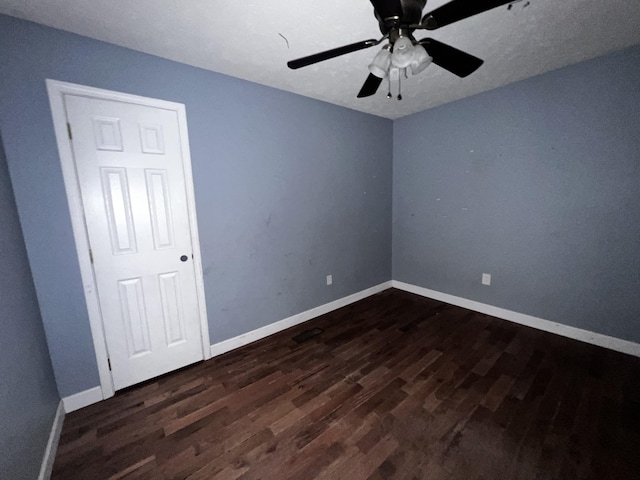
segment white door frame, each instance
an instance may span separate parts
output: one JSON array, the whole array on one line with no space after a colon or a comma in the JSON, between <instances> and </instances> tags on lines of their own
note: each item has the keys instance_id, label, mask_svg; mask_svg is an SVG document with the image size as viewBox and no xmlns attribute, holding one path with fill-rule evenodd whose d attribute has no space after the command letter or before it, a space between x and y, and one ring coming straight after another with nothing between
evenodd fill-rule
<instances>
[{"instance_id":1,"label":"white door frame","mask_svg":"<svg viewBox=\"0 0 640 480\"><path fill-rule=\"evenodd\" d=\"M69 207L86 302L99 373L102 398L106 399L114 395L114 388L108 361L107 348L93 268L89 253L89 241L75 163L68 131L64 95L68 94L159 108L176 112L179 126L189 220L191 231L193 259L195 268L196 286L200 319L203 357L207 361L211 356L210 341L206 310L204 284L196 216L196 211L186 117L186 110L184 104L149 98L48 79L46 82Z\"/></svg>"}]
</instances>

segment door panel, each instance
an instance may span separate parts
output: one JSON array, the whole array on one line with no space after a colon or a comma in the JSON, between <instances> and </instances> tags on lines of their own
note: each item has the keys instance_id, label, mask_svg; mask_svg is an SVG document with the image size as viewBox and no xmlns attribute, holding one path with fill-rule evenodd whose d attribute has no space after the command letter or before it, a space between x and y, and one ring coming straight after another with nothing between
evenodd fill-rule
<instances>
[{"instance_id":1,"label":"door panel","mask_svg":"<svg viewBox=\"0 0 640 480\"><path fill-rule=\"evenodd\" d=\"M154 242L156 249L169 248L173 247L173 242L172 238L173 226L171 216L170 200L168 194L168 187L166 171L162 170L149 170L146 170L146 182L150 206L152 227Z\"/></svg>"},{"instance_id":2,"label":"door panel","mask_svg":"<svg viewBox=\"0 0 640 480\"><path fill-rule=\"evenodd\" d=\"M72 144L83 204L107 346L111 362L114 387L120 389L203 359L195 270L192 258L192 240L187 203L178 118L175 111L160 108L65 94L65 106L73 134Z\"/></svg>"}]
</instances>

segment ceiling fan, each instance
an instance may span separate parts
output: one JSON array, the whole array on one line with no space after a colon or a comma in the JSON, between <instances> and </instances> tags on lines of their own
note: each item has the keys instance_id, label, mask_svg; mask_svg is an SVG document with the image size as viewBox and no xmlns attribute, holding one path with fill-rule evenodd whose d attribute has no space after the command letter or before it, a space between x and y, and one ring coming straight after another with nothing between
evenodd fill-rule
<instances>
[{"instance_id":1,"label":"ceiling fan","mask_svg":"<svg viewBox=\"0 0 640 480\"><path fill-rule=\"evenodd\" d=\"M289 68L296 69L377 45L388 39L388 43L377 54L368 68L370 72L357 96L358 98L367 97L375 94L384 78L388 77L389 81L397 79L400 91L400 80L402 73L407 78L409 69L413 75L421 72L432 62L460 77L467 77L482 65L483 60L431 38L425 38L418 41L413 36L414 30L433 30L486 11L519 0L453 0L421 17L427 0L370 0L383 37L378 40L368 39L287 62ZM386 97L391 98L390 90ZM397 99L402 100L400 92Z\"/></svg>"}]
</instances>

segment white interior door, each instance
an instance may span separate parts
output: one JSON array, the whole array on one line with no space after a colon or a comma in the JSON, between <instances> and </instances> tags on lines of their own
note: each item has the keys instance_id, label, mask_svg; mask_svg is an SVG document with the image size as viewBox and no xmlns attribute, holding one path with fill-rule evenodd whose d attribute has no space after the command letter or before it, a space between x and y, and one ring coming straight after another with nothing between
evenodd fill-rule
<instances>
[{"instance_id":1,"label":"white interior door","mask_svg":"<svg viewBox=\"0 0 640 480\"><path fill-rule=\"evenodd\" d=\"M64 102L72 136L71 141L92 257L95 281L115 390L120 389L204 359L202 343L195 269L179 125L176 111L130 103L65 94Z\"/></svg>"}]
</instances>

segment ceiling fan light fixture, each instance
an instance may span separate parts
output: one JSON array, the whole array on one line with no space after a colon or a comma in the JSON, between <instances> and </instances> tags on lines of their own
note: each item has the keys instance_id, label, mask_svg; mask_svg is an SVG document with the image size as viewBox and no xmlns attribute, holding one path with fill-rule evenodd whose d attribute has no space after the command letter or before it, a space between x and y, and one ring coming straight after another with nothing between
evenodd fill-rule
<instances>
[{"instance_id":1,"label":"ceiling fan light fixture","mask_svg":"<svg viewBox=\"0 0 640 480\"><path fill-rule=\"evenodd\" d=\"M411 69L413 75L421 73L431 62L459 77L463 78L475 72L483 63L481 59L432 38L424 38L417 42L413 35L415 30L425 29L433 30L519 0L450 0L419 19L428 0L371 0L374 10L374 15L378 21L382 36L379 40L369 39L335 48L287 62L287 66L293 70L328 60L380 44L385 40L389 42L373 59L368 68L370 72L357 96L362 98L374 95L384 79L388 77L390 86L396 77L398 85L398 100L403 99L400 91L401 73L408 77L407 69Z\"/></svg>"},{"instance_id":2,"label":"ceiling fan light fixture","mask_svg":"<svg viewBox=\"0 0 640 480\"><path fill-rule=\"evenodd\" d=\"M413 59L411 63L411 71L414 76L427 68L432 62L432 57L428 55L425 49L422 45L415 45L414 50Z\"/></svg>"},{"instance_id":3,"label":"ceiling fan light fixture","mask_svg":"<svg viewBox=\"0 0 640 480\"><path fill-rule=\"evenodd\" d=\"M369 71L374 75L379 78L386 78L388 74L389 68L391 64L391 55L390 48L387 44L387 46L383 47L374 58L372 62L368 67Z\"/></svg>"},{"instance_id":4,"label":"ceiling fan light fixture","mask_svg":"<svg viewBox=\"0 0 640 480\"><path fill-rule=\"evenodd\" d=\"M394 67L401 69L411 65L414 55L414 51L415 49L411 40L407 37L399 37L394 43L393 48L393 52L391 56L391 61Z\"/></svg>"}]
</instances>

